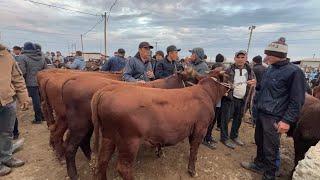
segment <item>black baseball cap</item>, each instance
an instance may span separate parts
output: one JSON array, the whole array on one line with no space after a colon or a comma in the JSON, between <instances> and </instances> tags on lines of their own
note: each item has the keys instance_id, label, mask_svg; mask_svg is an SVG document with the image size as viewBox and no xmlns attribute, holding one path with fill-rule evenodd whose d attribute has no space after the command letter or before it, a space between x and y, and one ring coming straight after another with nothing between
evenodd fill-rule
<instances>
[{"instance_id":1,"label":"black baseball cap","mask_svg":"<svg viewBox=\"0 0 320 180\"><path fill-rule=\"evenodd\" d=\"M143 48L150 47L148 48L153 49L153 45L152 47L148 42L142 42L139 44L139 48Z\"/></svg>"},{"instance_id":2,"label":"black baseball cap","mask_svg":"<svg viewBox=\"0 0 320 180\"><path fill-rule=\"evenodd\" d=\"M174 51L181 51L181 49L176 49L178 48L174 45L171 45L167 47L167 53Z\"/></svg>"}]
</instances>

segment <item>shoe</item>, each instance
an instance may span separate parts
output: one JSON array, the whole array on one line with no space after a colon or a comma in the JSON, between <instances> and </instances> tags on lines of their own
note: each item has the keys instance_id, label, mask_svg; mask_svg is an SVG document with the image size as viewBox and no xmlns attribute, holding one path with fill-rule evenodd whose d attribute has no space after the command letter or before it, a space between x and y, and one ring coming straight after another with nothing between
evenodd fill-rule
<instances>
[{"instance_id":1,"label":"shoe","mask_svg":"<svg viewBox=\"0 0 320 180\"><path fill-rule=\"evenodd\" d=\"M221 141L223 144L229 148L234 149L236 148L236 145L229 139L225 141Z\"/></svg>"},{"instance_id":2,"label":"shoe","mask_svg":"<svg viewBox=\"0 0 320 180\"><path fill-rule=\"evenodd\" d=\"M235 142L237 145L241 146L244 146L245 144L238 138L234 138L236 139L232 139L234 143Z\"/></svg>"},{"instance_id":3,"label":"shoe","mask_svg":"<svg viewBox=\"0 0 320 180\"><path fill-rule=\"evenodd\" d=\"M23 161L18 159L12 158L7 161L2 163L5 165L11 168L18 167L20 167L24 165L26 163Z\"/></svg>"},{"instance_id":4,"label":"shoe","mask_svg":"<svg viewBox=\"0 0 320 180\"><path fill-rule=\"evenodd\" d=\"M212 149L212 150L217 148L214 142L212 141L207 141L205 140L201 143L204 145L211 149Z\"/></svg>"},{"instance_id":5,"label":"shoe","mask_svg":"<svg viewBox=\"0 0 320 180\"><path fill-rule=\"evenodd\" d=\"M9 174L11 172L11 168L8 167L4 165L0 165L0 176L4 176Z\"/></svg>"},{"instance_id":6,"label":"shoe","mask_svg":"<svg viewBox=\"0 0 320 180\"><path fill-rule=\"evenodd\" d=\"M32 124L42 124L42 121L38 121L34 120L33 119Z\"/></svg>"},{"instance_id":7,"label":"shoe","mask_svg":"<svg viewBox=\"0 0 320 180\"><path fill-rule=\"evenodd\" d=\"M246 169L254 172L259 174L263 174L264 173L264 169L260 167L253 162L242 162L240 163L242 167Z\"/></svg>"}]
</instances>

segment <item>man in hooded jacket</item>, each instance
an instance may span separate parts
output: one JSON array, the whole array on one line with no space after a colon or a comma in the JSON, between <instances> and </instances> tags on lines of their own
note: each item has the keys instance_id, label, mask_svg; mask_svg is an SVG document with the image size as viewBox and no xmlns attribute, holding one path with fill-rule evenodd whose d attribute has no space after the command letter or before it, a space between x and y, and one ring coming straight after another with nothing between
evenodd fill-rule
<instances>
[{"instance_id":1,"label":"man in hooded jacket","mask_svg":"<svg viewBox=\"0 0 320 180\"><path fill-rule=\"evenodd\" d=\"M29 96L32 98L33 107L35 114L35 118L33 122L31 123L36 124L40 124L43 118L42 111L41 113L41 108L39 90L37 79L37 73L42 70L47 68L47 64L44 57L41 52L41 46L40 48L36 46L32 43L27 41L24 45L23 51L22 52L23 56L21 61L19 62L19 66L25 79L26 84Z\"/></svg>"}]
</instances>

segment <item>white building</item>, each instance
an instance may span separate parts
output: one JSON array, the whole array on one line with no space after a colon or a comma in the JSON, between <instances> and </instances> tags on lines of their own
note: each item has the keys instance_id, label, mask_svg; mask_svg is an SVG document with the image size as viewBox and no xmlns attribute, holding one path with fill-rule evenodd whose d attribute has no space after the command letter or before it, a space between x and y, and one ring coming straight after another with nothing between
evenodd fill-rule
<instances>
[{"instance_id":1,"label":"white building","mask_svg":"<svg viewBox=\"0 0 320 180\"><path fill-rule=\"evenodd\" d=\"M300 66L304 68L306 67L311 68L319 68L320 66L320 58L304 58L306 59L302 59L301 62Z\"/></svg>"}]
</instances>

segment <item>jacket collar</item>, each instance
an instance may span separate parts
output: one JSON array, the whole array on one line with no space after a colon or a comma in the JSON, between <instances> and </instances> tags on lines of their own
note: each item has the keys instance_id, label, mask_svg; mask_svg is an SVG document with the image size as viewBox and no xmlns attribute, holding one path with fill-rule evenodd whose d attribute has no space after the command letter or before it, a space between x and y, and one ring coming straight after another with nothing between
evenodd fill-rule
<instances>
[{"instance_id":1,"label":"jacket collar","mask_svg":"<svg viewBox=\"0 0 320 180\"><path fill-rule=\"evenodd\" d=\"M283 60L276 63L272 64L272 66L278 68L285 65L289 64L289 60L287 59L285 60Z\"/></svg>"},{"instance_id":2,"label":"jacket collar","mask_svg":"<svg viewBox=\"0 0 320 180\"><path fill-rule=\"evenodd\" d=\"M142 60L139 52L138 51L134 57L141 61L142 63L143 61ZM143 63L146 64L150 61L148 58L148 60Z\"/></svg>"}]
</instances>

